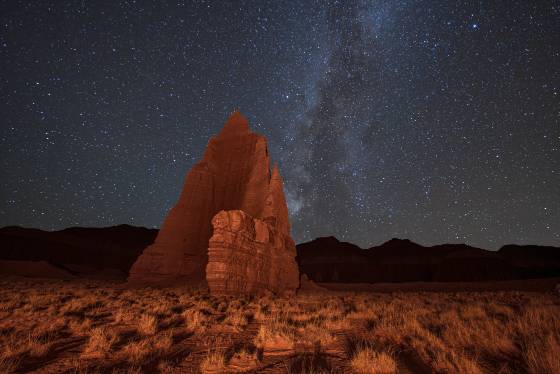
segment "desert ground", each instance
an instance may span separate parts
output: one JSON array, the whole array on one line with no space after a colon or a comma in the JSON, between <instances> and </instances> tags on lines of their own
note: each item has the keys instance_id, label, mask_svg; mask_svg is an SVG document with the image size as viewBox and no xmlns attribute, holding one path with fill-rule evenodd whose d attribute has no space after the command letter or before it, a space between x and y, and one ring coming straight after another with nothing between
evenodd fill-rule
<instances>
[{"instance_id":1,"label":"desert ground","mask_svg":"<svg viewBox=\"0 0 560 374\"><path fill-rule=\"evenodd\" d=\"M278 373L560 373L560 298L552 290L532 291L433 291L429 292L311 291L288 297L211 296L203 289L173 288L125 288L122 284L94 281L33 280L21 279L0 279L0 372L71 373L224 373L245 372Z\"/></svg>"}]
</instances>

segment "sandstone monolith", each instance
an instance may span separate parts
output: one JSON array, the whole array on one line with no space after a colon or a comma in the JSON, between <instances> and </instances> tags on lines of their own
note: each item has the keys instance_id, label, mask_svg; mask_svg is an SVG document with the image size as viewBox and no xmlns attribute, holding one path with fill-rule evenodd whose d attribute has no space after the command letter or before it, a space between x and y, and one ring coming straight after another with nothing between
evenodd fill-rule
<instances>
[{"instance_id":1,"label":"sandstone monolith","mask_svg":"<svg viewBox=\"0 0 560 374\"><path fill-rule=\"evenodd\" d=\"M192 284L207 282L212 292L229 293L269 291L274 292L292 291L297 287L299 274L295 260L295 246L289 232L290 228L281 177L277 168L271 173L266 138L251 131L247 119L238 112L234 112L218 135L210 139L203 157L187 174L179 200L168 214L154 243L146 248L130 270L129 281L151 284L174 283L182 282ZM244 226L215 224L223 221L224 214L228 216L243 217ZM255 277L252 272L256 268L262 268L264 272L289 274L280 277L273 275L265 276L260 273ZM220 236L229 238L229 242L222 241L220 246L213 245L209 251L210 238L214 237L213 244L217 243ZM268 239L263 241L261 236L251 236L256 226L260 233L268 232ZM252 257L251 266L241 264L248 257Z\"/></svg>"}]
</instances>

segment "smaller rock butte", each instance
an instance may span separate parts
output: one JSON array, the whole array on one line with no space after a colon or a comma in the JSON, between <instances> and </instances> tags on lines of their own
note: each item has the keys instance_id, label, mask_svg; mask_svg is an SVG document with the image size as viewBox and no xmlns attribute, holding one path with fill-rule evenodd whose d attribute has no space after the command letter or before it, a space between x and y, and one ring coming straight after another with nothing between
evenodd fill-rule
<instances>
[{"instance_id":1,"label":"smaller rock butte","mask_svg":"<svg viewBox=\"0 0 560 374\"><path fill-rule=\"evenodd\" d=\"M241 210L220 211L213 219L214 233L209 242L209 260L206 270L208 285L212 293L221 294L254 293L270 292L275 293L283 293L287 291L294 291L298 286L298 270L294 260L295 254L295 245L289 236L283 234L274 225L264 220L253 218ZM290 261L294 261L293 267Z\"/></svg>"},{"instance_id":2,"label":"smaller rock butte","mask_svg":"<svg viewBox=\"0 0 560 374\"><path fill-rule=\"evenodd\" d=\"M194 166L187 175L182 192L178 201L168 214L154 243L145 249L130 270L129 282L151 284L174 283L200 283L206 280L211 293L281 293L295 291L299 284L299 271L295 261L296 251L294 242L290 236L290 227L282 180L276 165L270 173L270 161L265 137L251 132L246 118L236 111L232 114L219 134L210 139L203 159Z\"/></svg>"}]
</instances>

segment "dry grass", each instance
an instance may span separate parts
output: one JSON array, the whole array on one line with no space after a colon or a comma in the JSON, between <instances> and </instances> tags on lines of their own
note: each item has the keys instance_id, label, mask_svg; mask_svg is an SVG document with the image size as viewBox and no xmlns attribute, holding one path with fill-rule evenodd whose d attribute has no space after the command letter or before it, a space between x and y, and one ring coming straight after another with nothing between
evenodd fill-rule
<instances>
[{"instance_id":1,"label":"dry grass","mask_svg":"<svg viewBox=\"0 0 560 374\"><path fill-rule=\"evenodd\" d=\"M143 314L140 318L139 322L138 323L138 330L141 334L146 335L153 335L157 332L158 328L158 320L156 316L148 314Z\"/></svg>"},{"instance_id":2,"label":"dry grass","mask_svg":"<svg viewBox=\"0 0 560 374\"><path fill-rule=\"evenodd\" d=\"M123 349L127 361L131 363L136 365L145 363L152 355L152 344L147 340L142 340L140 341L134 341L126 345Z\"/></svg>"},{"instance_id":3,"label":"dry grass","mask_svg":"<svg viewBox=\"0 0 560 374\"><path fill-rule=\"evenodd\" d=\"M0 282L0 372L59 371L64 364L66 372L165 372L184 371L229 372L257 370L275 360L285 362L287 371L294 373L325 373L354 371L367 373L394 372L403 367L410 372L427 371L446 373L560 373L560 298L554 293L506 292L460 292L375 294L371 293L304 295L288 298L215 297L199 290L173 289L120 289L111 284L19 281ZM346 358L344 363L332 361L334 356ZM227 337L217 344L217 337ZM345 341L352 336L351 345Z\"/></svg>"},{"instance_id":4,"label":"dry grass","mask_svg":"<svg viewBox=\"0 0 560 374\"><path fill-rule=\"evenodd\" d=\"M250 312L241 310L237 310L226 316L225 323L235 328L237 331L241 331L245 329L253 318L253 314Z\"/></svg>"},{"instance_id":5,"label":"dry grass","mask_svg":"<svg viewBox=\"0 0 560 374\"><path fill-rule=\"evenodd\" d=\"M154 348L158 351L162 353L166 353L167 352L172 348L173 344L173 331L168 331L164 333L159 335L154 338Z\"/></svg>"},{"instance_id":6,"label":"dry grass","mask_svg":"<svg viewBox=\"0 0 560 374\"><path fill-rule=\"evenodd\" d=\"M222 349L218 348L216 349L209 349L207 352L200 365L201 372L221 372L225 371L226 367L226 351Z\"/></svg>"},{"instance_id":7,"label":"dry grass","mask_svg":"<svg viewBox=\"0 0 560 374\"><path fill-rule=\"evenodd\" d=\"M295 346L297 336L295 328L288 323L287 320L278 317L269 321L268 321L261 325L255 338L254 342L258 347L262 347L266 350L282 350L291 349Z\"/></svg>"},{"instance_id":8,"label":"dry grass","mask_svg":"<svg viewBox=\"0 0 560 374\"><path fill-rule=\"evenodd\" d=\"M102 328L95 328L91 330L88 341L86 344L82 355L90 357L98 357L102 358L107 356L110 353L111 349L118 339L117 335L112 331Z\"/></svg>"},{"instance_id":9,"label":"dry grass","mask_svg":"<svg viewBox=\"0 0 560 374\"><path fill-rule=\"evenodd\" d=\"M206 310L189 309L181 313L184 319L185 325L189 330L196 332L204 332L206 329L210 321L209 314Z\"/></svg>"},{"instance_id":10,"label":"dry grass","mask_svg":"<svg viewBox=\"0 0 560 374\"><path fill-rule=\"evenodd\" d=\"M397 367L395 360L391 355L385 352L378 352L369 347L363 347L359 349L351 359L350 362L351 367L359 374L389 374L396 373Z\"/></svg>"},{"instance_id":11,"label":"dry grass","mask_svg":"<svg viewBox=\"0 0 560 374\"><path fill-rule=\"evenodd\" d=\"M258 353L256 350L250 350L246 348L242 348L233 354L229 361L229 365L236 367L242 367L248 369L254 368L258 364L259 360Z\"/></svg>"},{"instance_id":12,"label":"dry grass","mask_svg":"<svg viewBox=\"0 0 560 374\"><path fill-rule=\"evenodd\" d=\"M528 372L534 374L540 373L547 374L560 373L560 342L557 335L550 334L546 337L540 336L536 336L532 339L528 339L525 343L523 349L523 356L527 365Z\"/></svg>"}]
</instances>

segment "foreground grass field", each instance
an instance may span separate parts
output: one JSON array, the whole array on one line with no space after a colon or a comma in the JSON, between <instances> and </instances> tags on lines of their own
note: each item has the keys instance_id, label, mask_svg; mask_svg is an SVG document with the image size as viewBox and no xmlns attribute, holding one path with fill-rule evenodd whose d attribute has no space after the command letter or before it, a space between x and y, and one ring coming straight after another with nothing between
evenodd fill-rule
<instances>
[{"instance_id":1,"label":"foreground grass field","mask_svg":"<svg viewBox=\"0 0 560 374\"><path fill-rule=\"evenodd\" d=\"M183 289L125 289L116 284L52 281L0 280L0 372L81 373L153 373L224 373L243 372L290 373L560 373L560 298L553 293L503 291L499 292L353 293L308 293L289 298L213 297L202 291Z\"/></svg>"}]
</instances>

